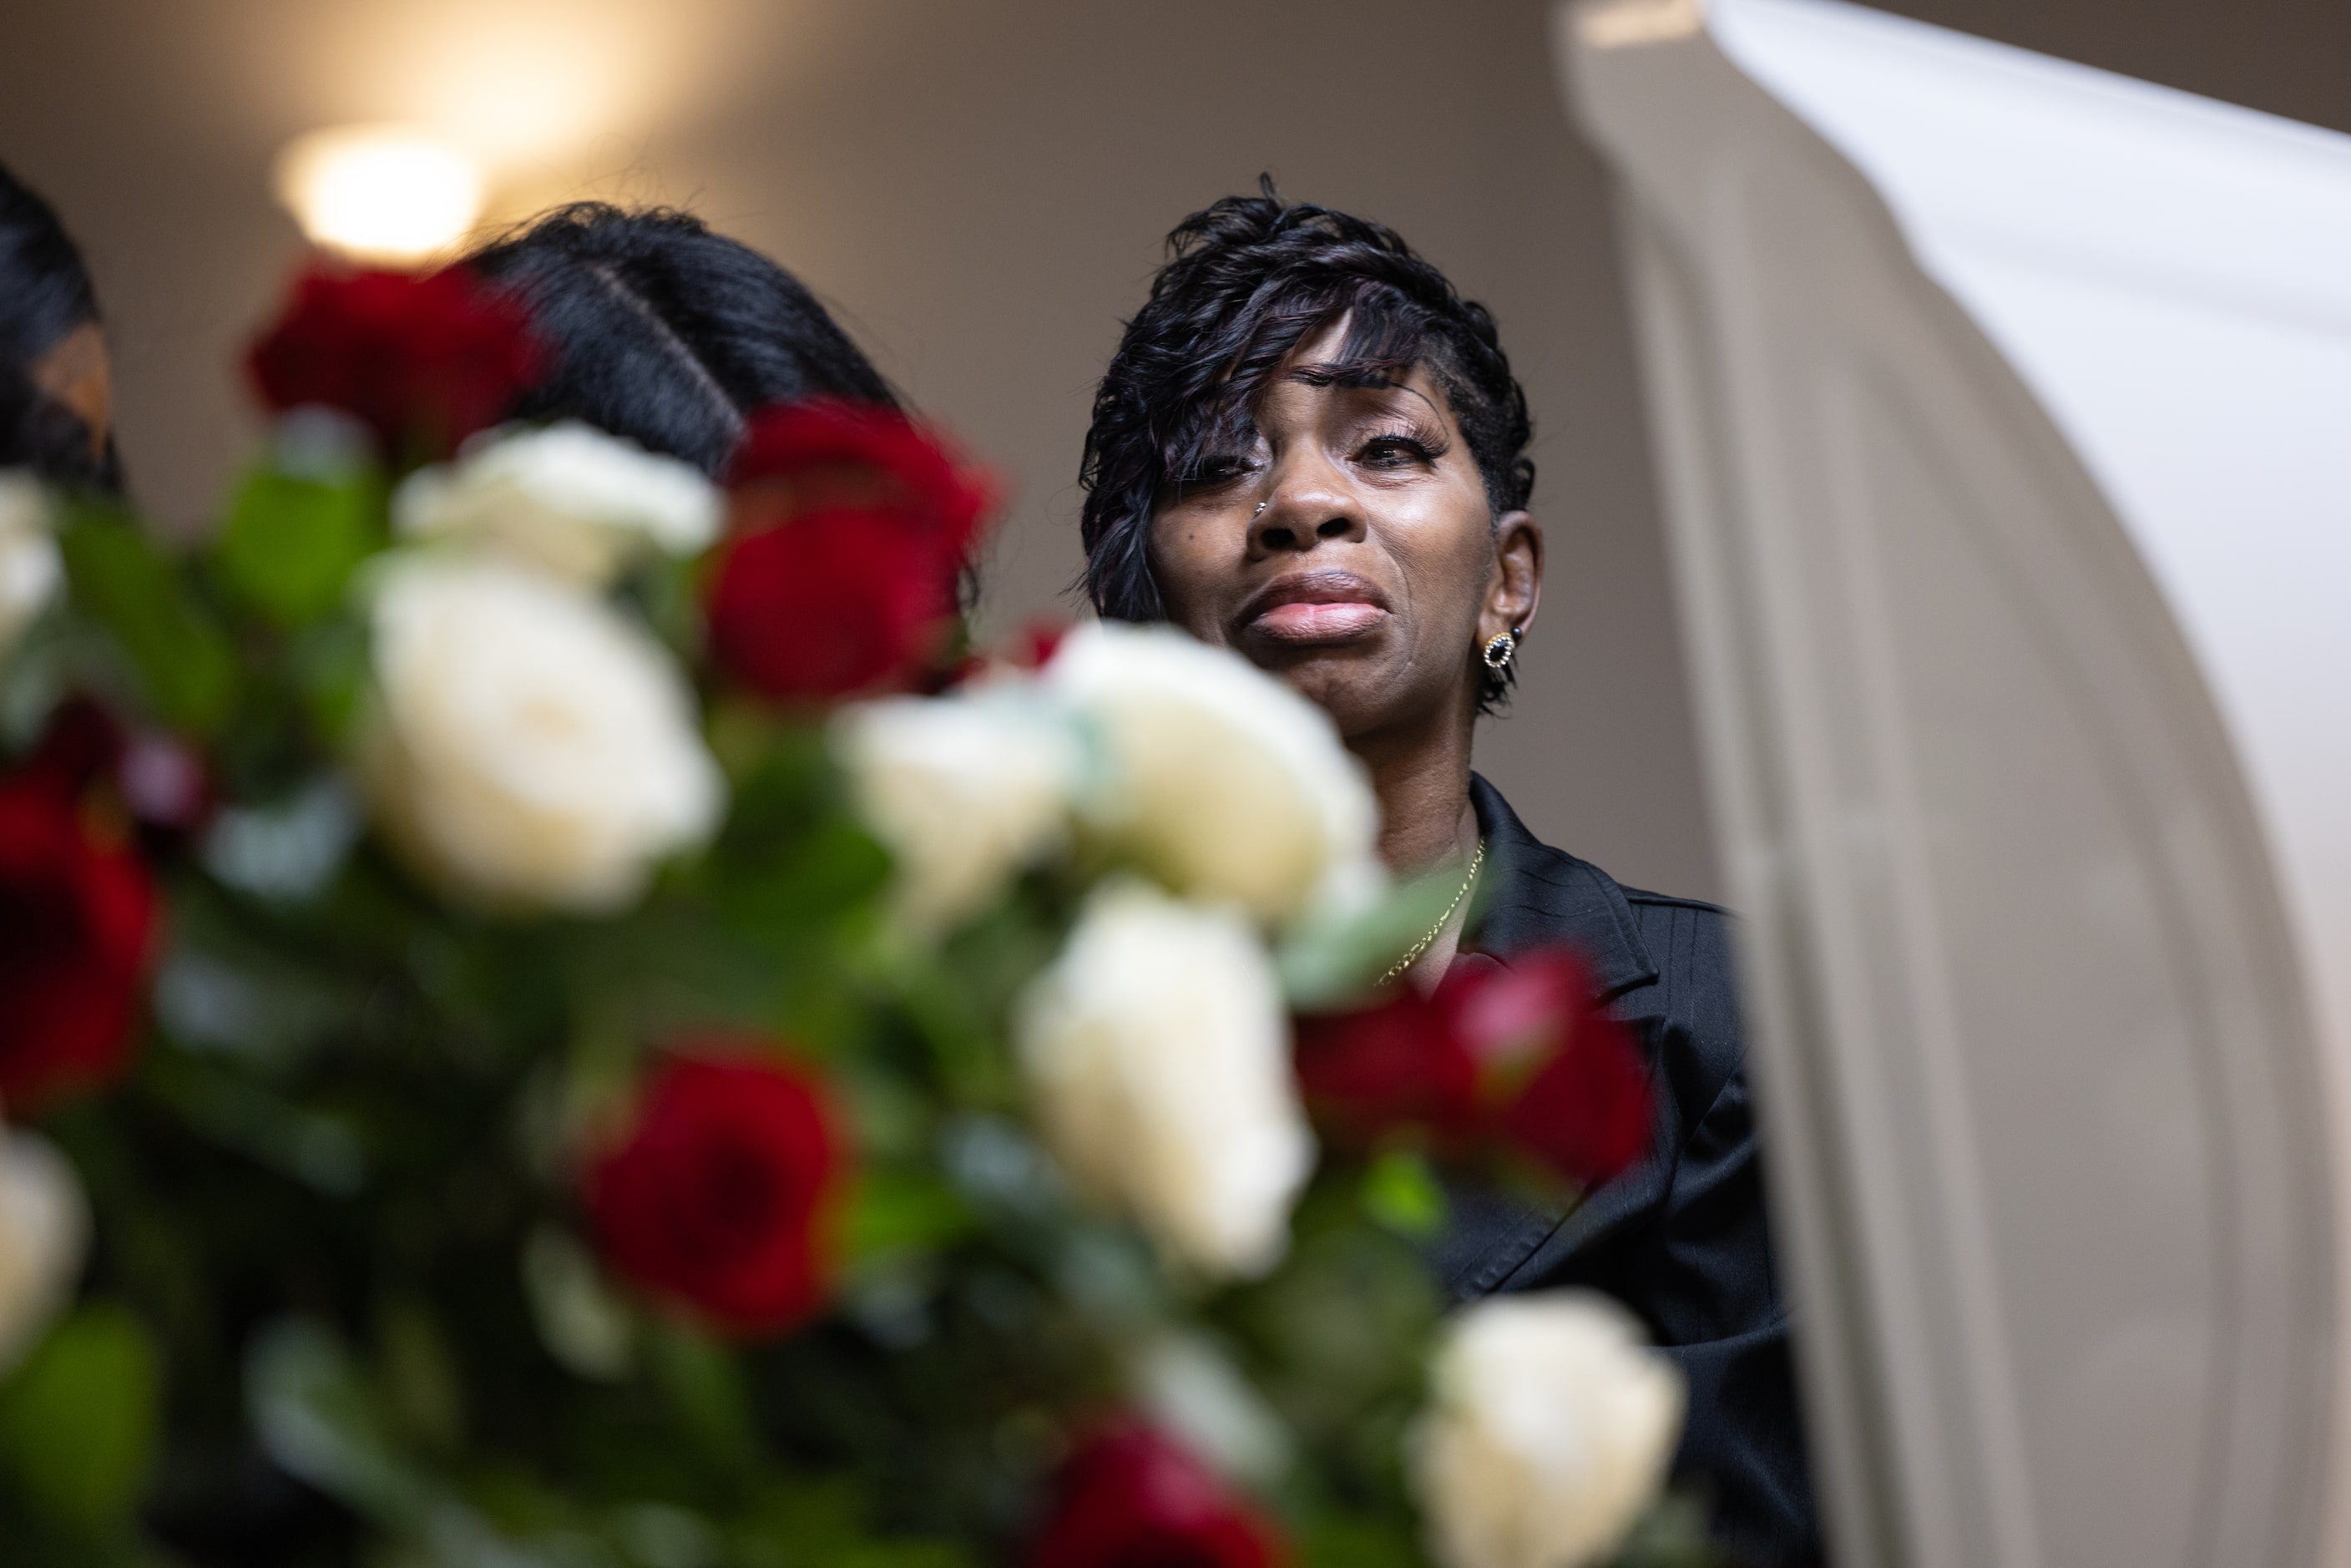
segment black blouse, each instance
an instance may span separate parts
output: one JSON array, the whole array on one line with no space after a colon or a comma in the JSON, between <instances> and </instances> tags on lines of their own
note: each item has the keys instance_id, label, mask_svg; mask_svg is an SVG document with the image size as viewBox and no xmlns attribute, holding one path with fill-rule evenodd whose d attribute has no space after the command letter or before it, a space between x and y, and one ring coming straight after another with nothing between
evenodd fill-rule
<instances>
[{"instance_id":1,"label":"black blouse","mask_svg":"<svg viewBox=\"0 0 2351 1568\"><path fill-rule=\"evenodd\" d=\"M1508 966L1511 954L1535 946L1568 944L1590 962L1611 1009L1635 1028L1651 1062L1657 1096L1656 1141L1650 1158L1593 1192L1571 1211L1541 1212L1482 1188L1456 1187L1450 1226L1435 1249L1435 1265L1458 1301L1501 1291L1573 1286L1597 1288L1627 1304L1687 1375L1690 1406L1674 1474L1711 1496L1718 1537L1759 1564L1811 1563L1821 1552L1792 1372L1787 1323L1770 1243L1725 912L1710 904L1625 889L1596 867L1539 842L1487 780L1472 775L1472 802L1488 843L1489 889L1455 963Z\"/></svg>"}]
</instances>

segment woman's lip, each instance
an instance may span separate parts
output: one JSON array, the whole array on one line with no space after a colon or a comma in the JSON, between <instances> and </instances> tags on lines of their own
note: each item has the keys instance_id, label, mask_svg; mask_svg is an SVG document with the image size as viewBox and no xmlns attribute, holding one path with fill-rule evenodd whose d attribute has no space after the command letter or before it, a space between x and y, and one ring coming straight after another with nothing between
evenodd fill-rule
<instances>
[{"instance_id":1,"label":"woman's lip","mask_svg":"<svg viewBox=\"0 0 2351 1568\"><path fill-rule=\"evenodd\" d=\"M1386 618L1388 611L1365 601L1290 601L1273 605L1256 616L1250 625L1256 632L1285 643L1304 643L1341 642L1361 636Z\"/></svg>"}]
</instances>

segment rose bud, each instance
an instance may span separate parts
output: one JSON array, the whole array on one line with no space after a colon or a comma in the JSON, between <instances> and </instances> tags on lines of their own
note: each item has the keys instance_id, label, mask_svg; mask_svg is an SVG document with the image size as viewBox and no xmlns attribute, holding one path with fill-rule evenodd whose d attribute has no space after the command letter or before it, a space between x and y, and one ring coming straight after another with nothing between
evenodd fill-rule
<instances>
[{"instance_id":1,"label":"rose bud","mask_svg":"<svg viewBox=\"0 0 2351 1568\"><path fill-rule=\"evenodd\" d=\"M1271 1523L1231 1495L1197 1459L1147 1426L1127 1423L1107 1427L1083 1441L1061 1467L1053 1482L1051 1511L1026 1553L1027 1568L1120 1568L1139 1564L1183 1564L1186 1568L1273 1568L1287 1556Z\"/></svg>"},{"instance_id":2,"label":"rose bud","mask_svg":"<svg viewBox=\"0 0 2351 1568\"><path fill-rule=\"evenodd\" d=\"M723 547L707 591L706 612L713 652L719 662L754 693L778 702L819 702L854 695L903 689L916 678L942 649L946 623L955 612L956 559L902 512L882 509L821 511L743 534Z\"/></svg>"},{"instance_id":3,"label":"rose bud","mask_svg":"<svg viewBox=\"0 0 2351 1568\"><path fill-rule=\"evenodd\" d=\"M212 777L202 752L166 732L141 729L128 735L116 774L122 801L138 828L142 849L152 858L183 848L208 823L217 805Z\"/></svg>"},{"instance_id":4,"label":"rose bud","mask_svg":"<svg viewBox=\"0 0 2351 1568\"><path fill-rule=\"evenodd\" d=\"M1573 1183L1588 1189L1613 1177L1642 1157L1650 1142L1652 1098L1646 1068L1631 1030L1601 1006L1591 970L1576 954L1563 947L1515 954L1508 965L1449 975L1436 995L1438 1007L1448 1016L1451 1032L1478 1065L1480 1096L1496 1128L1515 1146Z\"/></svg>"},{"instance_id":5,"label":"rose bud","mask_svg":"<svg viewBox=\"0 0 2351 1568\"><path fill-rule=\"evenodd\" d=\"M1508 964L1457 969L1429 997L1402 987L1372 1007L1343 1013L1302 1017L1295 1023L1298 1076L1308 1103L1335 1133L1360 1145L1401 1130L1416 1131L1445 1154L1463 1155L1480 1144L1501 1144L1581 1188L1608 1181L1644 1155L1651 1136L1652 1095L1646 1065L1632 1031L1600 1005L1588 967L1571 951L1555 948L1516 954Z\"/></svg>"},{"instance_id":6,"label":"rose bud","mask_svg":"<svg viewBox=\"0 0 2351 1568\"><path fill-rule=\"evenodd\" d=\"M281 317L254 343L247 364L263 403L278 413L313 404L340 411L374 432L384 458L395 467L446 456L465 436L501 421L546 365L546 351L532 331L525 310L465 267L453 267L424 275L376 271L346 273L314 268L298 278Z\"/></svg>"},{"instance_id":7,"label":"rose bud","mask_svg":"<svg viewBox=\"0 0 2351 1568\"><path fill-rule=\"evenodd\" d=\"M815 1313L826 1295L830 1226L844 1184L844 1149L818 1084L806 1071L755 1041L704 1041L670 1059L653 1077L626 1134L595 1157L585 1177L586 1198L608 1262L650 1293L682 1305L726 1333L746 1338L782 1334Z\"/></svg>"},{"instance_id":8,"label":"rose bud","mask_svg":"<svg viewBox=\"0 0 2351 1568\"><path fill-rule=\"evenodd\" d=\"M127 825L100 800L88 804L55 773L37 766L0 784L0 1100L13 1117L31 1113L68 1091L102 1084L120 1072L133 1040L147 963L153 946L157 898L148 873L127 841Z\"/></svg>"}]
</instances>

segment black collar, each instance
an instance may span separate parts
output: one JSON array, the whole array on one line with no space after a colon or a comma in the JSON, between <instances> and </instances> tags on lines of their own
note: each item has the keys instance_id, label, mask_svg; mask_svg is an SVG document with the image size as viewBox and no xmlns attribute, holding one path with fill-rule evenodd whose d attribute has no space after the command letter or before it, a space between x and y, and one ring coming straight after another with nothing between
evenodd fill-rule
<instances>
[{"instance_id":1,"label":"black collar","mask_svg":"<svg viewBox=\"0 0 2351 1568\"><path fill-rule=\"evenodd\" d=\"M1647 953L1622 887L1601 869L1537 841L1491 784L1473 771L1470 780L1471 803L1488 846L1488 861L1477 908L1458 947L1461 952L1481 954L1505 964L1511 954L1534 946L1564 944L1577 948L1593 969L1603 1000L1656 979L1659 972Z\"/></svg>"}]
</instances>

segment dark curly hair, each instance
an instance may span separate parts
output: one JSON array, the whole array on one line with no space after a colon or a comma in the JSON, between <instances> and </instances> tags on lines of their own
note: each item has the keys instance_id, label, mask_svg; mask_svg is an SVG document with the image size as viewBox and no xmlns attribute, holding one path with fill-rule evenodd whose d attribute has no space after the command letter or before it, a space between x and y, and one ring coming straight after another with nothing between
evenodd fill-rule
<instances>
[{"instance_id":1,"label":"dark curly hair","mask_svg":"<svg viewBox=\"0 0 2351 1568\"><path fill-rule=\"evenodd\" d=\"M1257 197L1228 196L1183 220L1167 237L1168 256L1143 308L1130 320L1097 392L1081 472L1085 590L1102 616L1134 621L1165 620L1165 607L1148 559L1151 520L1173 486L1194 470L1213 443L1232 438L1270 375L1297 345L1345 317L1348 330L1335 362L1319 368L1343 384L1383 384L1425 366L1449 401L1496 516L1525 507L1534 482L1528 407L1485 307L1461 298L1447 279L1386 225L1314 205L1285 204L1265 176Z\"/></svg>"},{"instance_id":2,"label":"dark curly hair","mask_svg":"<svg viewBox=\"0 0 2351 1568\"><path fill-rule=\"evenodd\" d=\"M580 203L553 210L469 255L465 260L521 301L555 352L554 371L509 413L516 419L574 418L702 467L714 477L724 470L740 438L747 414L765 405L820 394L895 406L897 401L883 377L803 284L774 262L684 213L661 209L632 211L600 203Z\"/></svg>"}]
</instances>

